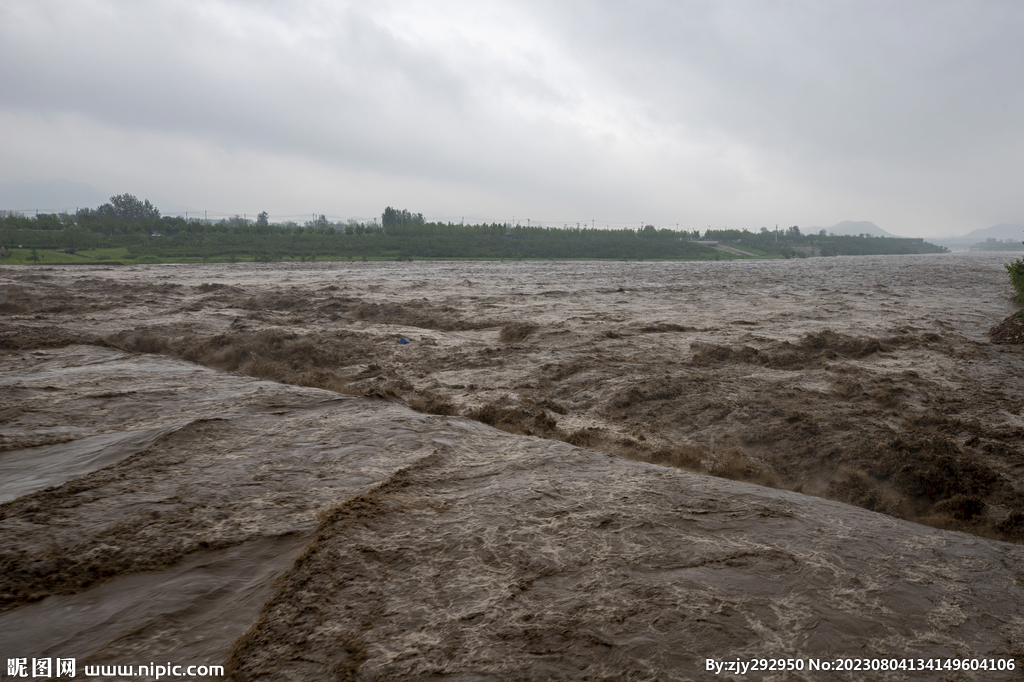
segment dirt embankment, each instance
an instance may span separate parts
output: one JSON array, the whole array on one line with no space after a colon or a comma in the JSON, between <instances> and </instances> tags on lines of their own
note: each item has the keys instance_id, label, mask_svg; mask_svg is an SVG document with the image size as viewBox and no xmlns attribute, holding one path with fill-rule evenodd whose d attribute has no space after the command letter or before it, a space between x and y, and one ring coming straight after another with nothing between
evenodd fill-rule
<instances>
[{"instance_id":1,"label":"dirt embankment","mask_svg":"<svg viewBox=\"0 0 1024 682\"><path fill-rule=\"evenodd\" d=\"M983 340L990 324L977 308L1005 283L996 263L962 256L863 259L747 265L607 264L550 266L474 265L470 278L446 265L347 266L339 274L328 265L256 275L237 267L136 270L166 278L161 282L116 270L99 277L64 271L6 271L5 325L0 342L5 349L42 348L83 341L137 352L158 353L261 378L348 393L401 399L418 410L439 415L463 415L513 433L546 437L634 458L819 495L911 520L1007 540L1024 541L1024 403L1017 387L1024 376L1020 345L990 345ZM1007 294L988 307L1005 311Z\"/></svg>"},{"instance_id":2,"label":"dirt embankment","mask_svg":"<svg viewBox=\"0 0 1024 682\"><path fill-rule=\"evenodd\" d=\"M1024 344L1024 312L1020 312L1009 316L1001 323L990 330L989 335L992 343L1001 344Z\"/></svg>"}]
</instances>

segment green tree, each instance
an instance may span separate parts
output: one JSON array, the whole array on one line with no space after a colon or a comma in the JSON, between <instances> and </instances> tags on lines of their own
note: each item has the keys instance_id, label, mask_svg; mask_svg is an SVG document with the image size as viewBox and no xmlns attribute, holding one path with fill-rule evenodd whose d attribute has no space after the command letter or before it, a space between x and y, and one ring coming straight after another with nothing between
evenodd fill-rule
<instances>
[{"instance_id":1,"label":"green tree","mask_svg":"<svg viewBox=\"0 0 1024 682\"><path fill-rule=\"evenodd\" d=\"M390 234L400 234L419 233L419 228L423 227L425 222L422 213L411 214L407 209L397 210L389 206L384 211L382 215L382 228Z\"/></svg>"},{"instance_id":2,"label":"green tree","mask_svg":"<svg viewBox=\"0 0 1024 682\"><path fill-rule=\"evenodd\" d=\"M262 211L264 212L259 213L255 224L260 227L265 227L269 226L269 215L266 211Z\"/></svg>"},{"instance_id":3,"label":"green tree","mask_svg":"<svg viewBox=\"0 0 1024 682\"><path fill-rule=\"evenodd\" d=\"M27 259L36 263L40 262L40 257L36 249L33 247Z\"/></svg>"},{"instance_id":4,"label":"green tree","mask_svg":"<svg viewBox=\"0 0 1024 682\"><path fill-rule=\"evenodd\" d=\"M156 220L160 218L160 211L147 200L143 201L130 194L111 196L110 202L97 208L96 213L101 219L110 218L118 219L127 223L138 223L145 219Z\"/></svg>"},{"instance_id":5,"label":"green tree","mask_svg":"<svg viewBox=\"0 0 1024 682\"><path fill-rule=\"evenodd\" d=\"M1018 259L1013 263L1004 265L1009 274L1011 283L1017 292L1015 299L1018 302L1024 304L1024 261Z\"/></svg>"},{"instance_id":6,"label":"green tree","mask_svg":"<svg viewBox=\"0 0 1024 682\"><path fill-rule=\"evenodd\" d=\"M1013 263L1003 265L1009 274L1012 286L1016 289L1017 293L1015 300L1019 303L1024 304L1024 260L1018 259Z\"/></svg>"},{"instance_id":7,"label":"green tree","mask_svg":"<svg viewBox=\"0 0 1024 682\"><path fill-rule=\"evenodd\" d=\"M63 228L63 226L58 215L56 214L39 214L36 218L37 229L52 230L59 230Z\"/></svg>"}]
</instances>

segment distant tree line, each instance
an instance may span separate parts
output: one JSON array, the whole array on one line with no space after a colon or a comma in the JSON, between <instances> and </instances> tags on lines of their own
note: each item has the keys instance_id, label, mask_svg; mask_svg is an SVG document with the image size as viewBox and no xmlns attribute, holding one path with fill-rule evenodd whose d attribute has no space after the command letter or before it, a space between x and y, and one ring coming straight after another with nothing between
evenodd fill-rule
<instances>
[{"instance_id":1,"label":"distant tree line","mask_svg":"<svg viewBox=\"0 0 1024 682\"><path fill-rule=\"evenodd\" d=\"M998 251L1014 251L1018 252L1022 250L1022 242L1013 239L999 240L993 238L988 238L983 242L977 242L969 248L972 250Z\"/></svg>"},{"instance_id":2,"label":"distant tree line","mask_svg":"<svg viewBox=\"0 0 1024 682\"><path fill-rule=\"evenodd\" d=\"M757 233L746 230L707 230L705 240L713 240L742 249L746 245L771 254L778 254L788 257L804 257L812 253L824 256L849 255L884 255L926 253L946 253L949 249L926 242L921 238L875 237L869 234L851 235L828 234L824 228L817 233L803 233L797 225L781 229L770 229L763 226Z\"/></svg>"},{"instance_id":3,"label":"distant tree line","mask_svg":"<svg viewBox=\"0 0 1024 682\"><path fill-rule=\"evenodd\" d=\"M133 257L276 260L286 257L325 257L514 259L518 258L651 259L715 259L735 257L702 244L699 232L671 230L645 224L640 230L510 225L506 223L470 224L425 221L423 214L386 207L379 224L355 221L331 222L322 214L300 224L293 222L274 223L264 211L253 220L237 216L216 221L162 215L155 205L124 193L95 209L80 209L74 214L46 214L32 217L0 212L0 238L4 243L31 248L75 250L101 248L127 248ZM809 252L830 255L939 252L945 250L917 239L854 237L802 233L796 225L782 231L708 230L703 238L761 254L790 257L807 256Z\"/></svg>"}]
</instances>

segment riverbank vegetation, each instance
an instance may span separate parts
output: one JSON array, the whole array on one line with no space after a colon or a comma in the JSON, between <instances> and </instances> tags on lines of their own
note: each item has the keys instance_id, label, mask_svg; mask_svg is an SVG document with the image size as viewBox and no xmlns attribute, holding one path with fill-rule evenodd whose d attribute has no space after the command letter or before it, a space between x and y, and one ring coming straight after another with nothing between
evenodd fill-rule
<instances>
[{"instance_id":1,"label":"riverbank vegetation","mask_svg":"<svg viewBox=\"0 0 1024 682\"><path fill-rule=\"evenodd\" d=\"M131 195L118 195L97 209L81 209L75 214L43 214L36 216L0 212L0 241L7 250L4 263L53 264L110 262L125 263L350 260L477 259L721 260L747 257L782 258L817 256L924 253L943 253L946 249L915 239L804 234L795 226L782 230L708 230L705 234L655 227L607 229L566 226L558 227L501 223L475 224L427 222L421 214L387 207L378 222L332 222L322 215L301 225L293 222L273 223L265 212L250 220L239 216L214 222L195 218L162 216L156 207Z\"/></svg>"},{"instance_id":2,"label":"riverbank vegetation","mask_svg":"<svg viewBox=\"0 0 1024 682\"><path fill-rule=\"evenodd\" d=\"M1018 259L1015 262L1005 265L1010 277L1011 283L1017 293L1015 299L1019 303L1024 304L1024 260Z\"/></svg>"}]
</instances>

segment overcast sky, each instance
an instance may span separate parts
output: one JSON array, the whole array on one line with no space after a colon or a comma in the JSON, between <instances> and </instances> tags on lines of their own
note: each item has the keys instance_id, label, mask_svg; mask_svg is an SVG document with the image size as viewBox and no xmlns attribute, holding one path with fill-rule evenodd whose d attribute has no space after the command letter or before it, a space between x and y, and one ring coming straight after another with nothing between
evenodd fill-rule
<instances>
[{"instance_id":1,"label":"overcast sky","mask_svg":"<svg viewBox=\"0 0 1024 682\"><path fill-rule=\"evenodd\" d=\"M891 233L934 237L1024 219L1024 2L1003 2L568 2L164 2L1 0L0 5L0 183L37 183L69 179L108 194L127 192L151 200L165 212L210 210L211 216L268 211L273 221L321 212L335 218L372 218L388 205L424 213L428 219L612 224L705 227L828 226L843 220L870 220Z\"/></svg>"}]
</instances>

